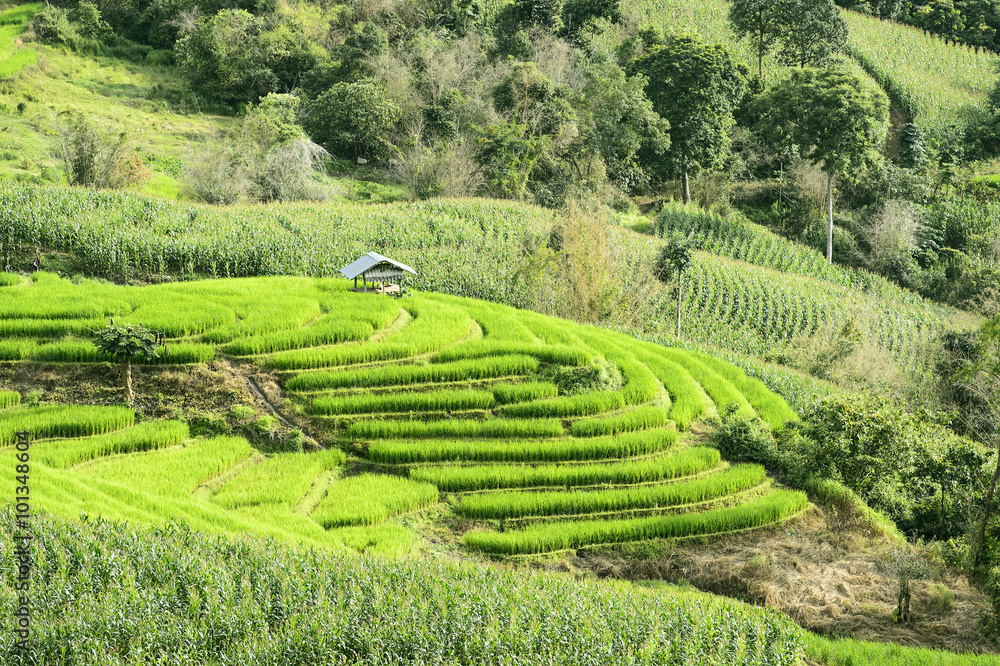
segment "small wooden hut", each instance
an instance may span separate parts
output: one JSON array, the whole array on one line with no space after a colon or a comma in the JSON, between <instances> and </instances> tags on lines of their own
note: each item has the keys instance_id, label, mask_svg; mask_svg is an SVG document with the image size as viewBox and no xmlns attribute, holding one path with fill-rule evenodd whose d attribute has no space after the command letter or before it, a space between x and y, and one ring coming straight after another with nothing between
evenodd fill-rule
<instances>
[{"instance_id":1,"label":"small wooden hut","mask_svg":"<svg viewBox=\"0 0 1000 666\"><path fill-rule=\"evenodd\" d=\"M416 275L416 271L406 265L374 252L370 252L340 270L341 274L346 278L354 280L354 290L368 292L368 282L379 286L371 290L380 293L400 292L403 278L406 272ZM362 278L362 288L358 288L358 277Z\"/></svg>"}]
</instances>

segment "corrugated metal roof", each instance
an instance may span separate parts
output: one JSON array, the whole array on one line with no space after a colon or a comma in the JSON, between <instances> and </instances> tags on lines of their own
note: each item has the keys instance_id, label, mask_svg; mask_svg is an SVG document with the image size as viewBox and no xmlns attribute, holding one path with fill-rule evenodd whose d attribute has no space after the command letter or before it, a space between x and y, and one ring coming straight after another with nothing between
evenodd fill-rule
<instances>
[{"instance_id":1,"label":"corrugated metal roof","mask_svg":"<svg viewBox=\"0 0 1000 666\"><path fill-rule=\"evenodd\" d=\"M366 271L382 263L387 263L416 275L416 271L406 265L374 252L369 253L358 259L340 270L341 274L348 279L353 279L361 275Z\"/></svg>"}]
</instances>

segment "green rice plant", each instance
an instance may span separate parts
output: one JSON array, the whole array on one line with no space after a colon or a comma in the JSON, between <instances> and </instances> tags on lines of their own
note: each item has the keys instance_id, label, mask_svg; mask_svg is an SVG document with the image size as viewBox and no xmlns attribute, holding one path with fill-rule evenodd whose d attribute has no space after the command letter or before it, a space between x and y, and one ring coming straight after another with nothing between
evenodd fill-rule
<instances>
[{"instance_id":1,"label":"green rice plant","mask_svg":"<svg viewBox=\"0 0 1000 666\"><path fill-rule=\"evenodd\" d=\"M313 519L325 528L355 525L375 525L393 516L434 504L438 499L438 491L433 485L393 476L365 474L347 478L333 484L312 515Z\"/></svg>"},{"instance_id":2,"label":"green rice plant","mask_svg":"<svg viewBox=\"0 0 1000 666\"><path fill-rule=\"evenodd\" d=\"M555 417L562 418L584 416L617 410L626 404L621 392L613 391L594 391L594 392L556 398L539 400L504 406L501 413L503 417L516 418L544 418Z\"/></svg>"},{"instance_id":3,"label":"green rice plant","mask_svg":"<svg viewBox=\"0 0 1000 666\"><path fill-rule=\"evenodd\" d=\"M536 516L573 515L673 507L703 502L747 490L761 484L767 478L763 467L756 465L739 465L719 474L684 482L641 486L609 490L528 492L522 491L498 492L467 495L462 498L459 511L463 516L474 519L506 519Z\"/></svg>"},{"instance_id":4,"label":"green rice plant","mask_svg":"<svg viewBox=\"0 0 1000 666\"><path fill-rule=\"evenodd\" d=\"M686 429L691 422L706 412L708 405L708 398L704 391L687 370L683 367L664 358L657 350L643 348L636 350L638 357L655 375L662 383L668 392L672 401L670 417L681 430Z\"/></svg>"},{"instance_id":5,"label":"green rice plant","mask_svg":"<svg viewBox=\"0 0 1000 666\"><path fill-rule=\"evenodd\" d=\"M20 48L9 57L0 62L0 79L8 79L18 74L27 67L36 63L39 56L37 51L32 48Z\"/></svg>"},{"instance_id":6,"label":"green rice plant","mask_svg":"<svg viewBox=\"0 0 1000 666\"><path fill-rule=\"evenodd\" d=\"M0 287L10 286L19 284L21 282L21 278L18 274L4 272L0 272Z\"/></svg>"},{"instance_id":7,"label":"green rice plant","mask_svg":"<svg viewBox=\"0 0 1000 666\"><path fill-rule=\"evenodd\" d=\"M342 371L321 371L300 374L288 381L286 388L295 391L311 391L342 388L391 386L417 383L462 381L531 374L537 370L538 362L534 357L521 355L517 356L500 356L442 364L393 365Z\"/></svg>"},{"instance_id":8,"label":"green rice plant","mask_svg":"<svg viewBox=\"0 0 1000 666\"><path fill-rule=\"evenodd\" d=\"M993 666L997 659L996 655L963 653L959 654L942 650L904 646L891 643L869 642L846 638L834 639L808 633L805 638L806 643L805 654L811 661L829 666L851 666L865 664L877 664L881 666Z\"/></svg>"},{"instance_id":9,"label":"green rice plant","mask_svg":"<svg viewBox=\"0 0 1000 666\"><path fill-rule=\"evenodd\" d=\"M716 467L721 462L718 450L707 447L699 447L656 459L597 464L532 466L520 465L459 466L431 466L417 467L410 470L410 479L432 483L443 492L461 492L543 486L581 486L603 484L631 484L655 482L694 474Z\"/></svg>"},{"instance_id":10,"label":"green rice plant","mask_svg":"<svg viewBox=\"0 0 1000 666\"><path fill-rule=\"evenodd\" d=\"M5 10L0 13L0 25L24 25L40 11L44 8L44 3L25 3Z\"/></svg>"},{"instance_id":11,"label":"green rice plant","mask_svg":"<svg viewBox=\"0 0 1000 666\"><path fill-rule=\"evenodd\" d=\"M783 427L786 422L799 420L798 415L781 396L773 392L761 381L748 377L744 371L731 364L701 352L689 352L705 365L716 372L740 391L756 411L772 430L777 430Z\"/></svg>"},{"instance_id":12,"label":"green rice plant","mask_svg":"<svg viewBox=\"0 0 1000 666\"><path fill-rule=\"evenodd\" d=\"M736 404L738 408L737 413L747 416L756 416L757 414L746 398L737 388L718 373L703 363L690 352L677 349L665 348L660 352L666 358L685 368L691 375L705 390L720 410L724 410L729 404Z\"/></svg>"},{"instance_id":13,"label":"green rice plant","mask_svg":"<svg viewBox=\"0 0 1000 666\"><path fill-rule=\"evenodd\" d=\"M79 363L116 362L115 358L99 351L92 342L68 340L41 345L34 350L33 359L38 362ZM158 357L138 357L136 363L142 365L172 365L205 363L215 357L215 349L210 345L191 343L172 343L157 348Z\"/></svg>"},{"instance_id":14,"label":"green rice plant","mask_svg":"<svg viewBox=\"0 0 1000 666\"><path fill-rule=\"evenodd\" d=\"M51 440L39 442L32 445L32 452L43 462L51 467L64 468L99 457L159 449L177 444L190 437L187 425L182 422L165 420L144 422L129 428L107 434L75 439Z\"/></svg>"},{"instance_id":15,"label":"green rice plant","mask_svg":"<svg viewBox=\"0 0 1000 666\"><path fill-rule=\"evenodd\" d=\"M502 441L436 440L431 439L414 441L396 440L374 442L369 446L368 457L374 461L389 464L404 464L426 462L474 461L481 462L547 462L585 460L603 460L653 454L672 446L677 440L677 432L671 428L635 432L613 437L574 439L510 439Z\"/></svg>"},{"instance_id":16,"label":"green rice plant","mask_svg":"<svg viewBox=\"0 0 1000 666\"><path fill-rule=\"evenodd\" d=\"M278 504L290 507L305 494L320 473L342 466L346 460L344 453L338 449L330 449L315 453L279 453L258 464L248 468L226 483L213 497L214 501L228 508L266 504Z\"/></svg>"},{"instance_id":17,"label":"green rice plant","mask_svg":"<svg viewBox=\"0 0 1000 666\"><path fill-rule=\"evenodd\" d=\"M290 331L284 331L236 339L226 345L226 352L235 356L245 356L283 351L345 342L368 340L375 330L369 322L352 320L340 320L333 315L328 315L323 321L312 326Z\"/></svg>"},{"instance_id":18,"label":"green rice plant","mask_svg":"<svg viewBox=\"0 0 1000 666\"><path fill-rule=\"evenodd\" d=\"M483 421L449 419L429 422L417 421L373 420L354 423L347 428L346 436L355 439L371 440L378 439L450 437L503 439L508 438L539 437L559 437L565 433L561 421L554 419L527 419L523 420L509 419L490 419Z\"/></svg>"},{"instance_id":19,"label":"green rice plant","mask_svg":"<svg viewBox=\"0 0 1000 666\"><path fill-rule=\"evenodd\" d=\"M514 384L498 384L492 387L493 394L497 403L504 404L515 403L554 397L558 394L558 388L550 382L527 382Z\"/></svg>"},{"instance_id":20,"label":"green rice plant","mask_svg":"<svg viewBox=\"0 0 1000 666\"><path fill-rule=\"evenodd\" d=\"M493 393L487 391L469 390L443 390L436 391L378 394L356 394L344 396L328 396L316 398L310 405L310 411L315 414L330 415L423 411L456 411L491 408L494 403Z\"/></svg>"},{"instance_id":21,"label":"green rice plant","mask_svg":"<svg viewBox=\"0 0 1000 666\"><path fill-rule=\"evenodd\" d=\"M250 455L253 451L248 442L241 437L217 437L211 439L199 440L183 446L143 452L125 456L101 459L79 468L79 474L129 489L169 497L186 497L198 486L228 469Z\"/></svg>"},{"instance_id":22,"label":"green rice plant","mask_svg":"<svg viewBox=\"0 0 1000 666\"><path fill-rule=\"evenodd\" d=\"M29 338L24 338L4 339L0 338L0 360L18 361L31 357L37 346L37 341Z\"/></svg>"},{"instance_id":23,"label":"green rice plant","mask_svg":"<svg viewBox=\"0 0 1000 666\"><path fill-rule=\"evenodd\" d=\"M572 433L574 437L584 437L603 436L662 426L668 422L668 411L661 407L653 407L647 406L637 408L622 414L610 416L586 419L575 422L572 426Z\"/></svg>"},{"instance_id":24,"label":"green rice plant","mask_svg":"<svg viewBox=\"0 0 1000 666\"><path fill-rule=\"evenodd\" d=\"M387 537L406 540L404 528L343 528L330 532L326 548L276 547L274 541L240 533L239 538L224 538L194 530L187 524L165 520L151 527L40 514L33 517L32 632L35 658L39 664L59 664L67 654L85 654L87 663L123 663L122 646L140 645L149 662L271 664L405 663L494 664L568 664L621 666L645 663L686 665L716 663L728 666L795 666L801 662L804 631L783 613L726 598L672 588L647 589L634 585L510 567L482 567L440 559L345 557L337 542L362 548ZM18 528L12 506L0 512L0 555L10 561ZM0 663L20 662L15 640L0 641ZM263 506L250 525L280 524L280 513ZM995 657L985 654L969 664L985 664ZM881 646L885 654L896 646Z\"/></svg>"},{"instance_id":25,"label":"green rice plant","mask_svg":"<svg viewBox=\"0 0 1000 666\"><path fill-rule=\"evenodd\" d=\"M471 322L462 310L435 302L413 298L404 306L415 319L400 331L372 344L345 345L283 352L271 357L270 363L275 369L284 370L306 369L402 359L436 350L469 334Z\"/></svg>"},{"instance_id":26,"label":"green rice plant","mask_svg":"<svg viewBox=\"0 0 1000 666\"><path fill-rule=\"evenodd\" d=\"M114 358L99 351L91 341L81 341L67 340L41 345L36 348L33 355L34 360L40 362L73 363L114 362Z\"/></svg>"},{"instance_id":27,"label":"green rice plant","mask_svg":"<svg viewBox=\"0 0 1000 666\"><path fill-rule=\"evenodd\" d=\"M594 356L584 348L557 345L549 346L528 343L493 341L489 339L477 339L450 346L436 354L432 360L436 363L444 363L458 360L507 355L531 355L543 362L552 364L578 367L590 364Z\"/></svg>"},{"instance_id":28,"label":"green rice plant","mask_svg":"<svg viewBox=\"0 0 1000 666\"><path fill-rule=\"evenodd\" d=\"M139 358L136 362L141 365L175 365L198 364L206 363L215 358L215 349L212 345L196 343L171 343L157 348L158 356L150 358L146 357Z\"/></svg>"},{"instance_id":29,"label":"green rice plant","mask_svg":"<svg viewBox=\"0 0 1000 666\"><path fill-rule=\"evenodd\" d=\"M596 330L579 327L577 334L592 348L618 367L622 373L624 384L621 395L626 404L637 405L650 401L662 392L662 386L653 373L641 363L638 362L633 354L624 350L615 341L619 341L630 346L634 344L633 339L603 331L599 334Z\"/></svg>"},{"instance_id":30,"label":"green rice plant","mask_svg":"<svg viewBox=\"0 0 1000 666\"><path fill-rule=\"evenodd\" d=\"M101 328L107 323L102 319L8 319L0 318L0 338L17 338L21 337L52 338L68 335L84 336L91 335L94 330Z\"/></svg>"},{"instance_id":31,"label":"green rice plant","mask_svg":"<svg viewBox=\"0 0 1000 666\"><path fill-rule=\"evenodd\" d=\"M220 302L199 297L188 289L171 284L150 285L140 290L134 290L127 292L134 311L122 316L119 324L140 324L150 329L164 332L169 337L183 337L204 333L212 329L235 322L236 315L233 309Z\"/></svg>"},{"instance_id":32,"label":"green rice plant","mask_svg":"<svg viewBox=\"0 0 1000 666\"><path fill-rule=\"evenodd\" d=\"M0 410L19 405L21 401L21 394L17 391L0 391Z\"/></svg>"},{"instance_id":33,"label":"green rice plant","mask_svg":"<svg viewBox=\"0 0 1000 666\"><path fill-rule=\"evenodd\" d=\"M653 539L676 538L710 534L717 534L760 527L775 523L796 514L809 504L805 494L797 491L777 490L745 504L702 512L629 519L543 523L517 531L508 530L502 533L473 530L466 533L463 538L466 546L472 549L500 555L530 554L550 552L593 545L632 542Z\"/></svg>"},{"instance_id":34,"label":"green rice plant","mask_svg":"<svg viewBox=\"0 0 1000 666\"><path fill-rule=\"evenodd\" d=\"M27 431L31 439L59 437L82 437L107 433L131 426L134 422L134 414L131 409L124 407L103 407L80 405L45 405L39 407L9 410L0 414L0 446L12 444L16 439L16 432Z\"/></svg>"}]
</instances>

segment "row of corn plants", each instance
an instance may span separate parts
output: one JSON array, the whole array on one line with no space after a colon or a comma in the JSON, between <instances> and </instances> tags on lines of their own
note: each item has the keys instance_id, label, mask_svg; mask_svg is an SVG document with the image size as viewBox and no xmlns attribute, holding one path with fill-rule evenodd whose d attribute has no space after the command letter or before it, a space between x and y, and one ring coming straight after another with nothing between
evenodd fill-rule
<instances>
[{"instance_id":1,"label":"row of corn plants","mask_svg":"<svg viewBox=\"0 0 1000 666\"><path fill-rule=\"evenodd\" d=\"M154 450L178 444L189 437L189 430L186 424L179 421L164 420L144 422L123 430L101 435L72 439L48 440L33 444L32 451L37 453L38 459L51 467L65 468L75 464L106 456Z\"/></svg>"},{"instance_id":2,"label":"row of corn plants","mask_svg":"<svg viewBox=\"0 0 1000 666\"><path fill-rule=\"evenodd\" d=\"M632 519L559 522L538 524L519 531L493 532L474 530L467 532L463 538L466 545L472 549L499 555L537 554L595 545L632 542L653 539L665 539L724 533L766 526L778 522L803 510L809 504L806 495L799 491L776 490L745 504L708 511Z\"/></svg>"},{"instance_id":3,"label":"row of corn plants","mask_svg":"<svg viewBox=\"0 0 1000 666\"><path fill-rule=\"evenodd\" d=\"M321 371L305 373L295 376L287 382L286 388L295 391L317 391L342 388L394 386L418 383L463 381L532 374L538 369L538 361L533 357L521 355L517 356L496 356L479 359L437 364L392 365L335 372L331 371Z\"/></svg>"},{"instance_id":4,"label":"row of corn plants","mask_svg":"<svg viewBox=\"0 0 1000 666\"><path fill-rule=\"evenodd\" d=\"M540 516L575 515L663 508L694 504L744 491L761 484L767 478L764 469L756 465L739 465L720 473L689 481L614 489L583 491L542 491L532 492L518 491L475 494L463 496L458 511L465 517L476 519L504 519Z\"/></svg>"},{"instance_id":5,"label":"row of corn plants","mask_svg":"<svg viewBox=\"0 0 1000 666\"><path fill-rule=\"evenodd\" d=\"M279 504L289 507L305 494L318 475L325 471L342 466L346 460L345 454L337 448L314 453L280 453L246 469L225 484L213 497L214 501L228 508L266 504Z\"/></svg>"},{"instance_id":6,"label":"row of corn plants","mask_svg":"<svg viewBox=\"0 0 1000 666\"><path fill-rule=\"evenodd\" d=\"M3 412L0 416L0 445L8 445L13 443L18 431L27 431L32 439L47 438L66 438L90 436L116 431L134 425L134 414L131 409L124 407L104 407L80 405L46 405L37 407L16 409Z\"/></svg>"},{"instance_id":7,"label":"row of corn plants","mask_svg":"<svg viewBox=\"0 0 1000 666\"><path fill-rule=\"evenodd\" d=\"M603 436L658 427L665 425L669 418L669 411L663 407L651 406L645 406L617 415L586 419L574 422L572 426L572 434L576 437L584 437Z\"/></svg>"},{"instance_id":8,"label":"row of corn plants","mask_svg":"<svg viewBox=\"0 0 1000 666\"><path fill-rule=\"evenodd\" d=\"M433 391L375 394L370 393L341 396L322 396L313 400L309 408L312 413L322 415L337 415L403 412L480 410L489 409L495 404L492 392L477 390L439 390Z\"/></svg>"},{"instance_id":9,"label":"row of corn plants","mask_svg":"<svg viewBox=\"0 0 1000 666\"><path fill-rule=\"evenodd\" d=\"M717 466L720 461L719 450L706 447L696 447L670 456L647 460L628 460L615 463L529 466L520 465L442 466L414 467L410 472L410 479L432 483L445 492L463 492L509 488L525 488L541 486L582 486L602 484L631 484L655 482L699 473Z\"/></svg>"},{"instance_id":10,"label":"row of corn plants","mask_svg":"<svg viewBox=\"0 0 1000 666\"><path fill-rule=\"evenodd\" d=\"M524 243L545 237L551 224L552 211L513 202L474 200L437 201L374 206L344 202L227 207L190 205L151 198L130 192L101 192L71 188L44 188L10 182L0 187L0 265L8 265L24 246L50 248L71 254L85 272L126 281L138 275L236 277L264 275L338 276L340 268L373 249L415 267L418 273L408 284L420 289L461 294L490 301L520 304L527 299L523 283L517 276L524 263ZM477 262L459 261L456 257L477 256Z\"/></svg>"},{"instance_id":11,"label":"row of corn plants","mask_svg":"<svg viewBox=\"0 0 1000 666\"><path fill-rule=\"evenodd\" d=\"M118 666L129 663L238 663L243 665L365 663L447 663L455 665L576 664L583 666L618 666L646 663L692 666L711 662L737 666L793 666L801 661L804 631L782 613L721 597L649 590L610 581L580 580L560 574L458 564L448 561L349 557L325 549L275 548L273 543L246 534L234 539L202 534L173 521L152 528L92 518L84 523L41 514L33 518L31 585L33 658L40 664L88 663ZM17 519L12 508L0 512L0 562L13 559ZM7 565L0 570L0 596L5 606L13 609L17 568ZM0 663L19 663L20 653L13 640L0 641Z\"/></svg>"},{"instance_id":12,"label":"row of corn plants","mask_svg":"<svg viewBox=\"0 0 1000 666\"><path fill-rule=\"evenodd\" d=\"M375 525L395 515L425 507L438 502L438 490L431 484L418 482L396 476L364 474L359 476L346 478L335 482L312 514L312 518L326 528L354 525Z\"/></svg>"},{"instance_id":13,"label":"row of corn plants","mask_svg":"<svg viewBox=\"0 0 1000 666\"><path fill-rule=\"evenodd\" d=\"M923 299L914 292L901 288L883 277L865 271L849 269L827 262L820 251L786 239L760 225L754 224L736 214L730 218L724 218L694 206L669 201L655 220L652 231L661 238L676 232L693 239L698 249L787 273L793 273L823 280L845 287L876 295L887 300L910 305L920 305Z\"/></svg>"},{"instance_id":14,"label":"row of corn plants","mask_svg":"<svg viewBox=\"0 0 1000 666\"><path fill-rule=\"evenodd\" d=\"M951 131L956 121L986 110L988 96L995 82L995 55L987 50L949 42L915 27L880 20L858 13L847 11L842 13L850 28L849 51L914 121L934 134Z\"/></svg>"},{"instance_id":15,"label":"row of corn plants","mask_svg":"<svg viewBox=\"0 0 1000 666\"><path fill-rule=\"evenodd\" d=\"M374 442L369 446L368 457L376 462L391 464L470 461L481 462L545 462L587 460L603 460L653 454L672 446L677 440L677 433L674 429L664 428L608 437L537 440L529 439L510 439L506 441L430 440L409 441L388 439Z\"/></svg>"},{"instance_id":16,"label":"row of corn plants","mask_svg":"<svg viewBox=\"0 0 1000 666\"><path fill-rule=\"evenodd\" d=\"M346 436L355 439L382 439L452 437L500 439L534 437L561 437L565 432L561 421L556 419L493 419L482 421L453 419L427 422L417 421L379 420L364 421L351 424L346 431Z\"/></svg>"}]
</instances>

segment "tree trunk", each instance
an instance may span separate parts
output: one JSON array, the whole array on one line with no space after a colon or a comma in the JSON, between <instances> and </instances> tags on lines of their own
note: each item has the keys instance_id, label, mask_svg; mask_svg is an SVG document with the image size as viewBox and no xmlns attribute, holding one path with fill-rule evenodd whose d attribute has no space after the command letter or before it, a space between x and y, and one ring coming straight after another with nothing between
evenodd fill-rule
<instances>
[{"instance_id":1,"label":"tree trunk","mask_svg":"<svg viewBox=\"0 0 1000 666\"><path fill-rule=\"evenodd\" d=\"M828 224L827 233L827 256L828 262L832 264L833 248L833 173L831 170L828 174L827 201L827 220Z\"/></svg>"},{"instance_id":2,"label":"tree trunk","mask_svg":"<svg viewBox=\"0 0 1000 666\"><path fill-rule=\"evenodd\" d=\"M689 204L691 201L689 181L689 176L686 170L683 175L683 200L684 204Z\"/></svg>"},{"instance_id":3,"label":"tree trunk","mask_svg":"<svg viewBox=\"0 0 1000 666\"><path fill-rule=\"evenodd\" d=\"M683 278L683 272L679 272L679 278L677 292L677 305L676 328L676 337L680 339L681 331L681 316L682 300Z\"/></svg>"},{"instance_id":4,"label":"tree trunk","mask_svg":"<svg viewBox=\"0 0 1000 666\"><path fill-rule=\"evenodd\" d=\"M980 525L974 560L976 565L979 564L984 548L985 531L990 516L992 500L1000 475L1000 451L998 451L997 467L994 472L991 483L986 496L984 510L984 514ZM1000 441L997 446L1000 447Z\"/></svg>"},{"instance_id":5,"label":"tree trunk","mask_svg":"<svg viewBox=\"0 0 1000 666\"><path fill-rule=\"evenodd\" d=\"M129 358L125 358L122 362L122 373L126 394L126 398L129 404L134 403L134 397L131 368L131 362Z\"/></svg>"}]
</instances>

